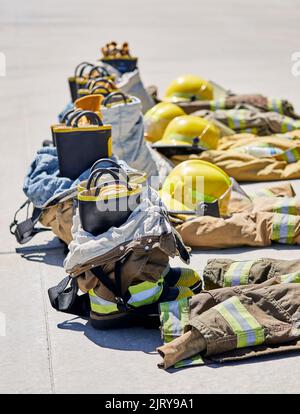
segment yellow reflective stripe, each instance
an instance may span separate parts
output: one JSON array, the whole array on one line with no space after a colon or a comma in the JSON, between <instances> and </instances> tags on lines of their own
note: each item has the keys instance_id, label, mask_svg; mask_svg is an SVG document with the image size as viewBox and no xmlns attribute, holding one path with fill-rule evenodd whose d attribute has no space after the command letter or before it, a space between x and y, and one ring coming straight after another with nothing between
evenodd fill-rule
<instances>
[{"instance_id":1,"label":"yellow reflective stripe","mask_svg":"<svg viewBox=\"0 0 300 414\"><path fill-rule=\"evenodd\" d=\"M176 286L187 287L191 287L195 285L197 283L201 281L201 277L200 276L195 270L187 268L180 268L180 274L179 278L176 283Z\"/></svg>"},{"instance_id":2,"label":"yellow reflective stripe","mask_svg":"<svg viewBox=\"0 0 300 414\"><path fill-rule=\"evenodd\" d=\"M297 216L284 214L275 213L273 218L272 227L271 240L279 243L288 244L293 244L295 235L295 228L297 221Z\"/></svg>"},{"instance_id":3,"label":"yellow reflective stripe","mask_svg":"<svg viewBox=\"0 0 300 414\"><path fill-rule=\"evenodd\" d=\"M279 278L281 278L281 283L300 283L300 271L297 271L292 273L283 275Z\"/></svg>"},{"instance_id":4,"label":"yellow reflective stripe","mask_svg":"<svg viewBox=\"0 0 300 414\"><path fill-rule=\"evenodd\" d=\"M158 300L162 292L163 286L160 281L156 283L148 282L143 282L133 286L129 287L129 291L131 295L128 301L130 305L137 307L153 303ZM91 306L92 310L98 313L105 313L105 314L113 312L118 311L116 303L103 299L96 295L93 289L89 291Z\"/></svg>"},{"instance_id":5,"label":"yellow reflective stripe","mask_svg":"<svg viewBox=\"0 0 300 414\"><path fill-rule=\"evenodd\" d=\"M183 334L185 326L189 323L189 302L187 298L184 299L178 300L170 302L164 302L160 304L160 317L162 329L162 333L163 341L165 344L170 342ZM193 365L203 365L204 362L200 354L197 354L190 358L177 362L174 366L174 368L180 368Z\"/></svg>"},{"instance_id":6,"label":"yellow reflective stripe","mask_svg":"<svg viewBox=\"0 0 300 414\"><path fill-rule=\"evenodd\" d=\"M240 110L239 113L238 117L240 122L240 127L238 127L242 130L246 128L245 112L247 111L244 110Z\"/></svg>"},{"instance_id":7,"label":"yellow reflective stripe","mask_svg":"<svg viewBox=\"0 0 300 414\"><path fill-rule=\"evenodd\" d=\"M292 118L285 116L283 119L281 127L281 132L284 133L296 129L295 122Z\"/></svg>"},{"instance_id":8,"label":"yellow reflective stripe","mask_svg":"<svg viewBox=\"0 0 300 414\"><path fill-rule=\"evenodd\" d=\"M226 102L224 98L222 99L214 100L210 101L210 109L213 111L220 109L225 109L226 107Z\"/></svg>"},{"instance_id":9,"label":"yellow reflective stripe","mask_svg":"<svg viewBox=\"0 0 300 414\"><path fill-rule=\"evenodd\" d=\"M174 368L178 369L180 368L197 365L203 365L205 364L200 354L198 354L190 358L177 362L174 366Z\"/></svg>"},{"instance_id":10,"label":"yellow reflective stripe","mask_svg":"<svg viewBox=\"0 0 300 414\"><path fill-rule=\"evenodd\" d=\"M269 110L282 114L283 114L283 107L282 100L280 99L275 98L271 99L268 99L268 103L267 105Z\"/></svg>"},{"instance_id":11,"label":"yellow reflective stripe","mask_svg":"<svg viewBox=\"0 0 300 414\"><path fill-rule=\"evenodd\" d=\"M247 261L233 262L225 273L224 276L224 286L229 287L227 286L247 285L249 282L248 278L249 278L250 269L255 262L254 260L250 261Z\"/></svg>"},{"instance_id":12,"label":"yellow reflective stripe","mask_svg":"<svg viewBox=\"0 0 300 414\"><path fill-rule=\"evenodd\" d=\"M168 343L180 336L184 333L184 327L188 324L189 320L189 302L187 298L183 298L183 299L167 302L160 303L160 317L162 329L163 339L164 343Z\"/></svg>"},{"instance_id":13,"label":"yellow reflective stripe","mask_svg":"<svg viewBox=\"0 0 300 414\"><path fill-rule=\"evenodd\" d=\"M228 123L230 128L236 130L240 129L240 122L238 116L232 116L232 117L228 119Z\"/></svg>"},{"instance_id":14,"label":"yellow reflective stripe","mask_svg":"<svg viewBox=\"0 0 300 414\"><path fill-rule=\"evenodd\" d=\"M247 133L251 133L255 135L257 134L258 130L258 128L254 127L247 127L249 128L244 128L244 132Z\"/></svg>"},{"instance_id":15,"label":"yellow reflective stripe","mask_svg":"<svg viewBox=\"0 0 300 414\"><path fill-rule=\"evenodd\" d=\"M290 164L291 163L297 162L300 158L300 148L298 147L284 151L277 159L283 160Z\"/></svg>"},{"instance_id":16,"label":"yellow reflective stripe","mask_svg":"<svg viewBox=\"0 0 300 414\"><path fill-rule=\"evenodd\" d=\"M237 338L237 348L239 348L256 345L262 344L265 340L265 336L264 329L253 316L249 312L241 302L237 296L235 296L217 305L213 309L219 312L229 325L233 331Z\"/></svg>"},{"instance_id":17,"label":"yellow reflective stripe","mask_svg":"<svg viewBox=\"0 0 300 414\"><path fill-rule=\"evenodd\" d=\"M238 109L240 110L232 110L228 111L227 121L228 125L231 129L238 130L245 130L247 125L246 122L246 116L247 110L243 109Z\"/></svg>"},{"instance_id":18,"label":"yellow reflective stripe","mask_svg":"<svg viewBox=\"0 0 300 414\"><path fill-rule=\"evenodd\" d=\"M273 208L273 212L282 214L286 214L297 215L296 199L294 198L282 198L277 201Z\"/></svg>"},{"instance_id":19,"label":"yellow reflective stripe","mask_svg":"<svg viewBox=\"0 0 300 414\"><path fill-rule=\"evenodd\" d=\"M215 111L217 106L216 106L218 101L214 100L213 100L211 101L210 102L210 109L211 111Z\"/></svg>"},{"instance_id":20,"label":"yellow reflective stripe","mask_svg":"<svg viewBox=\"0 0 300 414\"><path fill-rule=\"evenodd\" d=\"M93 289L92 288L89 292L89 296L91 305L91 310L94 312L101 314L107 314L118 311L117 305L114 302L108 301L96 295Z\"/></svg>"},{"instance_id":21,"label":"yellow reflective stripe","mask_svg":"<svg viewBox=\"0 0 300 414\"><path fill-rule=\"evenodd\" d=\"M178 290L178 294L176 299L178 300L191 297L192 295L193 297L193 292L189 287L183 286L176 286L176 287Z\"/></svg>"},{"instance_id":22,"label":"yellow reflective stripe","mask_svg":"<svg viewBox=\"0 0 300 414\"><path fill-rule=\"evenodd\" d=\"M230 128L234 130L236 129L235 123L233 119L233 117L229 116L227 118L227 123Z\"/></svg>"},{"instance_id":23,"label":"yellow reflective stripe","mask_svg":"<svg viewBox=\"0 0 300 414\"><path fill-rule=\"evenodd\" d=\"M129 287L129 291L131 295L130 299L128 301L130 305L137 307L153 303L158 300L161 294L163 289L163 285L161 281L156 283L148 282L143 282Z\"/></svg>"}]
</instances>

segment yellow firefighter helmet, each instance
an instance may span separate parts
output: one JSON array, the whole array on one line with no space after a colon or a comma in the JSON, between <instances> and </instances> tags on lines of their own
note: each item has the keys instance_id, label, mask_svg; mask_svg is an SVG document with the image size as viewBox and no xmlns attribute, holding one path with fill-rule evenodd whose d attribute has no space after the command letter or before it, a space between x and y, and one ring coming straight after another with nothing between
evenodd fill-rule
<instances>
[{"instance_id":1,"label":"yellow firefighter helmet","mask_svg":"<svg viewBox=\"0 0 300 414\"><path fill-rule=\"evenodd\" d=\"M187 75L183 75L177 78L171 82L167 89L165 93L164 100L174 102L190 101L201 100L213 100L213 86L207 81L195 75L189 74Z\"/></svg>"},{"instance_id":2,"label":"yellow firefighter helmet","mask_svg":"<svg viewBox=\"0 0 300 414\"><path fill-rule=\"evenodd\" d=\"M220 168L206 161L198 160L187 160L176 166L170 173L163 185L160 191L160 195L169 212L175 214L184 219L193 215L200 214L201 206L208 206L207 214L210 214L209 210L209 206L215 206L214 211L218 211L221 216L225 216L227 212L227 207L230 196L232 186L232 182L229 176Z\"/></svg>"},{"instance_id":3,"label":"yellow firefighter helmet","mask_svg":"<svg viewBox=\"0 0 300 414\"><path fill-rule=\"evenodd\" d=\"M149 141L153 143L161 139L167 126L175 117L185 115L185 112L178 106L172 103L168 102L161 102L156 105L147 111L144 117L145 134L145 138Z\"/></svg>"}]
</instances>

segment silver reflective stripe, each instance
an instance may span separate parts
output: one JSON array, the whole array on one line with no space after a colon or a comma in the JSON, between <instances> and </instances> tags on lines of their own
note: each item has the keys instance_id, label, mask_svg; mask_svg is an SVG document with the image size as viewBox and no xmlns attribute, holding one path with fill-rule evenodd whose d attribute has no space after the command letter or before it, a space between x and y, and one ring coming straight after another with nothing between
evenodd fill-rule
<instances>
[{"instance_id":1,"label":"silver reflective stripe","mask_svg":"<svg viewBox=\"0 0 300 414\"><path fill-rule=\"evenodd\" d=\"M164 343L168 343L175 339L183 334L185 325L188 323L189 317L189 303L187 298L182 299L169 302L164 302L160 304L160 316L162 328Z\"/></svg>"},{"instance_id":2,"label":"silver reflective stripe","mask_svg":"<svg viewBox=\"0 0 300 414\"><path fill-rule=\"evenodd\" d=\"M131 296L129 300L128 301L129 304L132 304L138 302L144 301L154 296L162 291L162 286L160 285L158 285L152 288L137 293L131 294Z\"/></svg>"},{"instance_id":3,"label":"silver reflective stripe","mask_svg":"<svg viewBox=\"0 0 300 414\"><path fill-rule=\"evenodd\" d=\"M174 338L178 337L182 335L184 330L184 326L181 320L181 317L179 305L178 301L174 301L170 303L169 310L169 316L171 321L172 331L172 335Z\"/></svg>"},{"instance_id":4,"label":"silver reflective stripe","mask_svg":"<svg viewBox=\"0 0 300 414\"><path fill-rule=\"evenodd\" d=\"M285 153L285 155L287 159L288 163L293 163L297 161L297 157L296 157L294 152L291 150L287 150Z\"/></svg>"},{"instance_id":5,"label":"silver reflective stripe","mask_svg":"<svg viewBox=\"0 0 300 414\"><path fill-rule=\"evenodd\" d=\"M173 340L181 336L184 332L184 327L188 324L189 320L189 302L187 298L176 301L168 302L164 302L160 304L160 317L162 329L164 343L169 343ZM203 365L204 362L200 354L198 354L190 358L177 362L174 366L174 368L180 368L192 365Z\"/></svg>"},{"instance_id":6,"label":"silver reflective stripe","mask_svg":"<svg viewBox=\"0 0 300 414\"><path fill-rule=\"evenodd\" d=\"M291 198L285 197L283 198L278 200L274 206L273 211L277 213L284 214L289 214L296 215L297 213L296 200L295 198Z\"/></svg>"},{"instance_id":7,"label":"silver reflective stripe","mask_svg":"<svg viewBox=\"0 0 300 414\"><path fill-rule=\"evenodd\" d=\"M256 319L247 309L241 302L237 296L234 296L228 299L212 308L219 312L229 325L237 338L237 348L241 348L249 346L258 345L263 343L265 339L264 329Z\"/></svg>"},{"instance_id":8,"label":"silver reflective stripe","mask_svg":"<svg viewBox=\"0 0 300 414\"><path fill-rule=\"evenodd\" d=\"M116 306L116 303L109 301L99 297L100 296L95 296L90 294L89 296L90 298L91 303L98 305L105 306Z\"/></svg>"},{"instance_id":9,"label":"silver reflective stripe","mask_svg":"<svg viewBox=\"0 0 300 414\"><path fill-rule=\"evenodd\" d=\"M271 240L281 243L286 244L293 244L295 235L295 227L297 223L297 216L291 215L281 214L275 213L273 218Z\"/></svg>"},{"instance_id":10,"label":"silver reflective stripe","mask_svg":"<svg viewBox=\"0 0 300 414\"><path fill-rule=\"evenodd\" d=\"M252 266L255 262L253 259L252 261L248 261L234 262L231 264L227 270L224 275L224 286L228 286L247 285L249 282L249 278L250 270Z\"/></svg>"}]
</instances>

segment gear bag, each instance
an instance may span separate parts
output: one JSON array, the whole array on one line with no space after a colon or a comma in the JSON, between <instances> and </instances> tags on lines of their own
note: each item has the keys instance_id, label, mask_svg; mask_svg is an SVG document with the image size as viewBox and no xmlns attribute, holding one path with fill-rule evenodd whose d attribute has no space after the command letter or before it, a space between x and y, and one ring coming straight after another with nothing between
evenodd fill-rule
<instances>
[{"instance_id":1,"label":"gear bag","mask_svg":"<svg viewBox=\"0 0 300 414\"><path fill-rule=\"evenodd\" d=\"M112 156L112 150L111 125L103 125L101 120L96 113L89 111L83 111L78 114L74 113L68 120L66 126L62 125L53 127L54 140L56 142L59 166L61 176L67 177L74 180L83 172L92 166L94 162L101 158L106 158ZM79 120L83 117L85 117L90 121L90 125L78 125Z\"/></svg>"}]
</instances>

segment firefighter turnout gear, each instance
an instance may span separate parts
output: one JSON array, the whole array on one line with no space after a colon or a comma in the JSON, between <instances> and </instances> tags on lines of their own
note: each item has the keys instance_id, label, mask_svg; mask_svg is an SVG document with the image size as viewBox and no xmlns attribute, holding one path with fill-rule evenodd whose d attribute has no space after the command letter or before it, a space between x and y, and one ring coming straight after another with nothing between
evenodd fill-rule
<instances>
[{"instance_id":1,"label":"firefighter turnout gear","mask_svg":"<svg viewBox=\"0 0 300 414\"><path fill-rule=\"evenodd\" d=\"M157 349L163 360L158 366L165 369L173 366L177 368L189 366L243 360L255 357L294 351L300 352L300 305L298 300L300 293L300 283L284 282L279 278L274 277L263 283L258 285L235 286L200 292L189 300L183 299L178 302L163 303L160 308L162 327L162 336L165 344Z\"/></svg>"},{"instance_id":2,"label":"firefighter turnout gear","mask_svg":"<svg viewBox=\"0 0 300 414\"><path fill-rule=\"evenodd\" d=\"M239 196L240 200L240 208L236 198L236 203L231 206L229 201L228 210L232 212L231 217L213 217L209 216L193 218L176 227L178 231L187 245L192 247L215 248L225 248L243 246L262 247L269 246L273 243L277 243L291 245L300 243L300 201L293 197L277 197L271 196L266 193L265 195L254 197L249 205L249 198L245 201L241 195ZM245 210L241 207L245 205Z\"/></svg>"}]
</instances>

